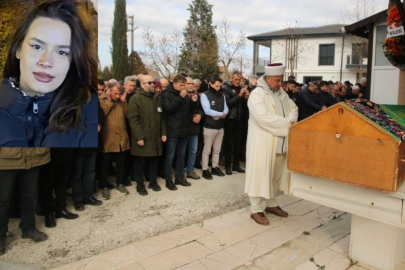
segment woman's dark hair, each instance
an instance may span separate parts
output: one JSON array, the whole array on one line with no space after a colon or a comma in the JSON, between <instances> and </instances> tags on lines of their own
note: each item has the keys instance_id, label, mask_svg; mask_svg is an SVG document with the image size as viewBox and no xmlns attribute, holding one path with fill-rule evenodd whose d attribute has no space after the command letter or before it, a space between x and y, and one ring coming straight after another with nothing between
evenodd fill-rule
<instances>
[{"instance_id":1,"label":"woman's dark hair","mask_svg":"<svg viewBox=\"0 0 405 270\"><path fill-rule=\"evenodd\" d=\"M92 29L88 25L92 25L92 18L90 19L83 7L72 0L44 1L28 14L22 24L17 30L12 40L3 74L4 79L12 77L20 80L20 60L16 58L16 53L21 47L30 26L35 19L39 17L43 17L60 20L66 23L71 29L71 50L72 60L66 78L62 84L55 92L55 97L50 109L49 129L57 131L65 131L72 127L79 128L82 116L80 107L90 101L91 97L91 93L97 91L96 84L97 79L95 53L95 38L93 33L97 28Z\"/></svg>"}]
</instances>

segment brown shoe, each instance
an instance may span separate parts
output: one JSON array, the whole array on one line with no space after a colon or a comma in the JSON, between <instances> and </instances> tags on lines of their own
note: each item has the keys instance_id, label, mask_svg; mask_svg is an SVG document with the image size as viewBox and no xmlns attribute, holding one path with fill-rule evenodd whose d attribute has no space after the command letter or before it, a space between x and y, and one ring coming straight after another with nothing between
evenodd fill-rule
<instances>
[{"instance_id":1,"label":"brown shoe","mask_svg":"<svg viewBox=\"0 0 405 270\"><path fill-rule=\"evenodd\" d=\"M263 212L257 212L259 213L255 213L251 214L251 218L257 223L261 225L268 225L269 223L268 219L267 218Z\"/></svg>"},{"instance_id":2,"label":"brown shoe","mask_svg":"<svg viewBox=\"0 0 405 270\"><path fill-rule=\"evenodd\" d=\"M186 186L191 186L191 183L187 181L187 179L184 174L181 176L181 180L186 183Z\"/></svg>"},{"instance_id":3,"label":"brown shoe","mask_svg":"<svg viewBox=\"0 0 405 270\"><path fill-rule=\"evenodd\" d=\"M288 217L288 213L280 208L279 206L275 207L266 207L265 210L266 213L274 214L281 217Z\"/></svg>"},{"instance_id":4,"label":"brown shoe","mask_svg":"<svg viewBox=\"0 0 405 270\"><path fill-rule=\"evenodd\" d=\"M186 177L189 178L195 179L199 179L202 177L198 176L194 171L190 173L188 173Z\"/></svg>"}]
</instances>

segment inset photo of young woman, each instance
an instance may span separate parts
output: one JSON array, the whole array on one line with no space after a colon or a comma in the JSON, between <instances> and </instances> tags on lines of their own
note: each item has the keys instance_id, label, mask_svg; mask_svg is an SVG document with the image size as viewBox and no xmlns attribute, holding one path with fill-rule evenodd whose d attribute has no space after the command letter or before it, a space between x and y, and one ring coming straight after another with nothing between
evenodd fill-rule
<instances>
[{"instance_id":1,"label":"inset photo of young woman","mask_svg":"<svg viewBox=\"0 0 405 270\"><path fill-rule=\"evenodd\" d=\"M0 147L98 147L98 103L96 82L97 78L97 14L91 1L60 0L28 1L0 1L0 36L0 68Z\"/></svg>"}]
</instances>

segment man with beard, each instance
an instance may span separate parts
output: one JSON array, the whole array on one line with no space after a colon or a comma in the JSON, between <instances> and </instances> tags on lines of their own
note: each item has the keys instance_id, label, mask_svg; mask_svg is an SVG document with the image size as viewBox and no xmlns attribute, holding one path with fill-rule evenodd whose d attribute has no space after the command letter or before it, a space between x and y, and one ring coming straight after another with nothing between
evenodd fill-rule
<instances>
[{"instance_id":1,"label":"man with beard","mask_svg":"<svg viewBox=\"0 0 405 270\"><path fill-rule=\"evenodd\" d=\"M166 126L163 117L163 112L160 95L155 90L154 82L151 76L145 75L140 79L141 87L137 92L130 100L129 105L128 114L131 130L131 155L136 156L135 163L135 179L137 183L137 192L141 195L148 195L148 192L146 191L143 178L145 163L148 165L147 176L149 183L148 188L159 192L161 189L156 180L157 176L158 160L162 153L162 142L166 142Z\"/></svg>"},{"instance_id":2,"label":"man with beard","mask_svg":"<svg viewBox=\"0 0 405 270\"><path fill-rule=\"evenodd\" d=\"M205 115L203 121L204 146L203 150L202 161L203 177L208 180L212 180L212 175L225 176L218 166L220 153L224 134L224 122L229 110L227 106L226 99L221 88L222 84L222 79L218 78L211 78L209 81L209 89L201 95L201 103ZM212 160L212 169L210 174L208 167L209 156L211 153L211 149L213 149Z\"/></svg>"},{"instance_id":3,"label":"man with beard","mask_svg":"<svg viewBox=\"0 0 405 270\"><path fill-rule=\"evenodd\" d=\"M258 224L265 225L270 224L264 212L271 213L281 217L287 217L288 213L282 210L279 206L276 197L289 192L289 177L287 167L287 143L290 125L296 122L298 117L298 108L281 87L282 80L285 70L285 66L281 64L271 64L265 67L265 75L259 79L257 88L251 94L248 101L248 105L250 114L247 146L246 173L245 191L249 196L251 204L251 218L255 220ZM263 203L266 203L266 207L263 212Z\"/></svg>"}]
</instances>

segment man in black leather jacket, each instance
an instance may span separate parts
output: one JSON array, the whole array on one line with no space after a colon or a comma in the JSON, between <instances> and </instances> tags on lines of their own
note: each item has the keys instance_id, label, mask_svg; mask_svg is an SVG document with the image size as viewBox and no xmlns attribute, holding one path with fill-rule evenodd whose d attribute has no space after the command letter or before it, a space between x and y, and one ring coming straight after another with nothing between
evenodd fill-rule
<instances>
[{"instance_id":1,"label":"man in black leather jacket","mask_svg":"<svg viewBox=\"0 0 405 270\"><path fill-rule=\"evenodd\" d=\"M242 87L240 84L241 77L242 77L240 72L234 71L230 82L226 82L222 87L229 110L224 128L225 134L224 144L225 142L225 169L227 175L231 175L233 170L242 173L246 172L240 166L239 162L241 154L243 134L245 129L247 128L246 123L248 116L247 100L250 92L247 90L246 86ZM231 171L231 166L232 154L233 156L233 167Z\"/></svg>"}]
</instances>

